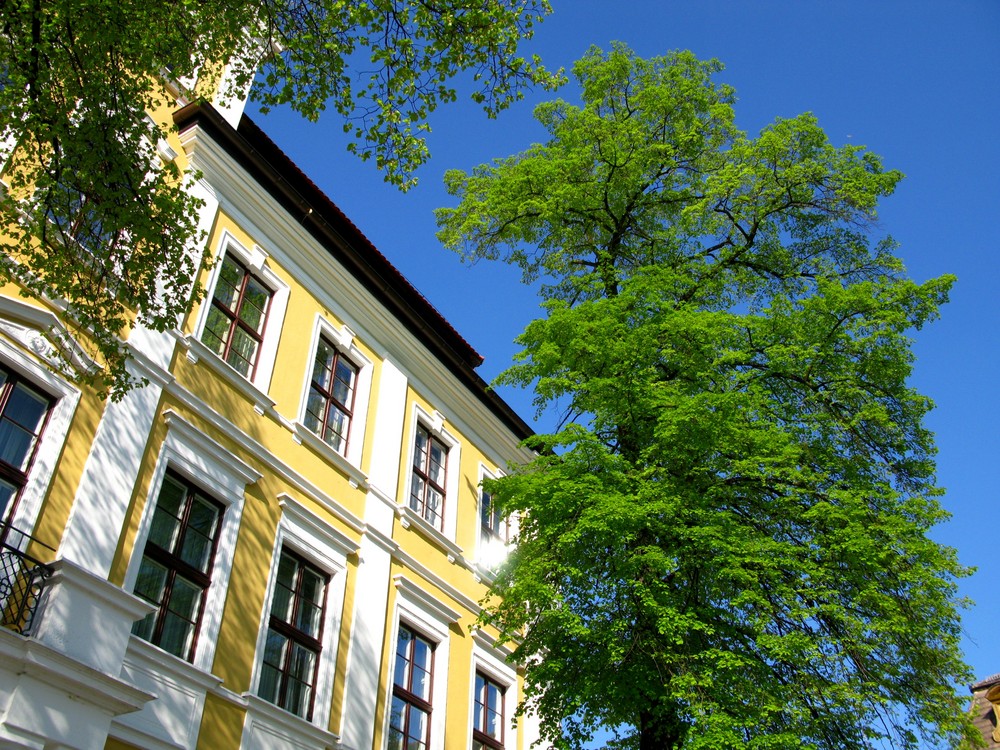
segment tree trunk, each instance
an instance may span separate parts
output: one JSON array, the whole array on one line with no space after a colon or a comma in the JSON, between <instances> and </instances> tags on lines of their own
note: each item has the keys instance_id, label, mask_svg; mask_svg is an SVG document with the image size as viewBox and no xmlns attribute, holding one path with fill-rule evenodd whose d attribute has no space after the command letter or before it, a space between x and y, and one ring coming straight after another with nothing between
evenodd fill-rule
<instances>
[{"instance_id":1,"label":"tree trunk","mask_svg":"<svg viewBox=\"0 0 1000 750\"><path fill-rule=\"evenodd\" d=\"M646 712L640 712L639 739L639 750L680 750L688 727L682 722L674 717L657 716Z\"/></svg>"}]
</instances>

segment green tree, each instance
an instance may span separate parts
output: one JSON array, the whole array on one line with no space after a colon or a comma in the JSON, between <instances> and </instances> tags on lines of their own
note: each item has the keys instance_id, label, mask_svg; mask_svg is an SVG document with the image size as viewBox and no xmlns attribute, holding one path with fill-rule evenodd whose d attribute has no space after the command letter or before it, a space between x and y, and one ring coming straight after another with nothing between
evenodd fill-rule
<instances>
[{"instance_id":1,"label":"green tree","mask_svg":"<svg viewBox=\"0 0 1000 750\"><path fill-rule=\"evenodd\" d=\"M928 529L946 517L937 500L933 438L922 422L932 403L906 384L913 359L908 333L936 317L954 279L945 277L919 284L907 278L891 239L871 240L877 199L890 194L901 176L861 147L834 148L811 115L776 121L753 139L734 127L733 90L712 80L722 67L681 52L646 61L619 44L607 53L593 48L573 69L582 91L582 107L555 100L535 110L550 138L514 156L445 177L458 205L438 212L441 241L472 259L498 259L520 266L526 282L540 282L546 315L525 328L517 361L499 382L535 388L537 406L565 409L559 431L538 438L539 457L490 486L501 509L521 517L516 549L496 577L484 619L517 643L513 657L526 668L525 706L541 716L545 738L560 747L577 747L600 725L627 728L625 746L642 748L869 748L886 739L898 747L951 742L969 730L953 685L970 677L960 657L956 580L967 573L952 551L927 538Z\"/></svg>"},{"instance_id":2,"label":"green tree","mask_svg":"<svg viewBox=\"0 0 1000 750\"><path fill-rule=\"evenodd\" d=\"M242 96L256 74L253 95L266 107L285 103L312 120L328 105L343 118L349 148L364 159L373 158L388 181L405 189L413 183L412 171L429 157L424 137L427 116L441 103L456 99L453 79L467 73L474 97L492 115L509 104L527 84L552 85L558 81L537 63L518 56L517 46L550 11L548 0L334 0L226 2L211 0L9 0L0 5L0 135L5 187L0 198L1 281L15 280L30 294L68 304L70 320L92 340L106 367L96 378L120 393L129 384L121 338L137 311L139 322L156 330L170 329L191 301L190 292L197 270L189 249L195 241L197 207L174 163L157 157L155 147L169 127L146 116L163 103L163 76L183 81L195 76L216 80L227 63L232 96Z\"/></svg>"}]
</instances>

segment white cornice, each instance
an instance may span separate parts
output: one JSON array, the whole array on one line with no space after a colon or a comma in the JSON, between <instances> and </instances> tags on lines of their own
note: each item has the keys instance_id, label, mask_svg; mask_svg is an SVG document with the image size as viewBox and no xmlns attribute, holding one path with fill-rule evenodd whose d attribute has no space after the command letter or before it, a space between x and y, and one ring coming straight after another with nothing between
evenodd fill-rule
<instances>
[{"instance_id":1,"label":"white cornice","mask_svg":"<svg viewBox=\"0 0 1000 750\"><path fill-rule=\"evenodd\" d=\"M300 502L286 493L280 493L278 497L279 505L295 524L305 529L317 537L328 546L346 556L358 553L361 546L354 540L336 529L307 508Z\"/></svg>"},{"instance_id":2,"label":"white cornice","mask_svg":"<svg viewBox=\"0 0 1000 750\"><path fill-rule=\"evenodd\" d=\"M163 413L164 420L170 431L176 431L182 440L200 451L231 471L241 479L244 485L254 484L262 478L263 474L258 470L238 458L220 444L207 436L171 409L166 409Z\"/></svg>"},{"instance_id":3,"label":"white cornice","mask_svg":"<svg viewBox=\"0 0 1000 750\"><path fill-rule=\"evenodd\" d=\"M395 586L400 593L406 599L432 615L437 621L454 625L461 619L461 613L453 609L429 594L418 585L401 574L393 576Z\"/></svg>"},{"instance_id":4,"label":"white cornice","mask_svg":"<svg viewBox=\"0 0 1000 750\"><path fill-rule=\"evenodd\" d=\"M0 293L0 318L22 327L27 332L22 341L25 346L53 366L61 370L68 369L79 376L85 376L98 371L102 367L86 351L65 326L55 313L29 304Z\"/></svg>"},{"instance_id":5,"label":"white cornice","mask_svg":"<svg viewBox=\"0 0 1000 750\"><path fill-rule=\"evenodd\" d=\"M28 676L75 696L79 701L99 708L114 716L136 711L156 697L123 681L92 668L34 639L22 637L6 629L0 629L0 670Z\"/></svg>"},{"instance_id":6,"label":"white cornice","mask_svg":"<svg viewBox=\"0 0 1000 750\"><path fill-rule=\"evenodd\" d=\"M393 559L401 563L443 591L469 611L475 619L481 612L481 606L471 597L432 571L416 558L400 548L392 552Z\"/></svg>"}]
</instances>

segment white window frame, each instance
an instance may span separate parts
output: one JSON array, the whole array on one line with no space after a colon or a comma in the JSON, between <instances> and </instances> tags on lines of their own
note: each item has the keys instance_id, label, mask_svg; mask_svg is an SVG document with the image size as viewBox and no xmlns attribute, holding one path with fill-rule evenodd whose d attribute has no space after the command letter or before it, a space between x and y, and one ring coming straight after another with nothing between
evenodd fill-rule
<instances>
[{"instance_id":1,"label":"white window frame","mask_svg":"<svg viewBox=\"0 0 1000 750\"><path fill-rule=\"evenodd\" d=\"M336 327L321 314L317 314L307 360L298 416L294 426L296 436L327 457L336 465L343 459L357 469L361 467L374 369L372 361L365 356L355 343L355 333L347 326ZM354 398L354 405L345 454L341 454L304 424L315 356L321 338L325 338L357 368Z\"/></svg>"},{"instance_id":2,"label":"white window frame","mask_svg":"<svg viewBox=\"0 0 1000 750\"><path fill-rule=\"evenodd\" d=\"M24 486L10 522L12 526L28 534L32 534L45 496L50 484L80 398L80 391L50 370L27 356L6 341L0 339L0 363L53 399L52 405ZM16 546L27 543L27 539L20 539L15 535L8 542Z\"/></svg>"},{"instance_id":3,"label":"white window frame","mask_svg":"<svg viewBox=\"0 0 1000 750\"><path fill-rule=\"evenodd\" d=\"M386 708L383 726L383 746L388 747L389 731L393 693L393 674L400 626L411 628L425 638L434 642L431 702L431 718L429 750L443 750L446 725L448 666L450 651L449 627L459 621L461 614L425 591L417 584L401 573L393 577L396 592L393 624L388 645L388 677L384 704Z\"/></svg>"},{"instance_id":4,"label":"white window frame","mask_svg":"<svg viewBox=\"0 0 1000 750\"><path fill-rule=\"evenodd\" d=\"M264 394L268 392L275 365L276 354L291 289L267 264L269 254L257 244L250 251L242 245L228 230L224 230L216 249L213 267L199 313L191 346L196 353L195 362L201 356L217 365L220 372L232 374L230 380L249 382ZM216 353L201 341L212 305L212 301L225 257L230 255L235 258L250 271L272 292L257 363L251 377L244 376L219 357Z\"/></svg>"},{"instance_id":5,"label":"white window frame","mask_svg":"<svg viewBox=\"0 0 1000 750\"><path fill-rule=\"evenodd\" d=\"M504 688L504 738L503 745L505 750L515 750L518 746L514 714L519 703L517 676L515 668L506 661L511 652L507 647L498 647L493 639L478 628L473 633L473 656L470 674L468 740L466 746L471 747L473 736L475 701L475 678L477 673L482 673Z\"/></svg>"},{"instance_id":6,"label":"white window frame","mask_svg":"<svg viewBox=\"0 0 1000 750\"><path fill-rule=\"evenodd\" d=\"M246 487L258 481L263 475L174 413L168 410L165 419L169 429L153 473L142 516L125 579L125 590L134 590L149 533L153 515L167 469L191 482L208 496L224 506L210 583L198 632L194 657L191 662L197 668L209 673L213 663L245 498Z\"/></svg>"},{"instance_id":7,"label":"white window frame","mask_svg":"<svg viewBox=\"0 0 1000 750\"><path fill-rule=\"evenodd\" d=\"M329 725L346 586L347 568L347 557L360 551L359 545L344 534L336 530L290 495L282 493L278 498L282 512L274 542L268 582L258 632L250 694L255 703L267 704L289 721L312 725L325 730ZM322 635L311 720L299 716L257 697L269 622L271 605L281 553L286 548L300 556L329 577L323 616Z\"/></svg>"},{"instance_id":8,"label":"white window frame","mask_svg":"<svg viewBox=\"0 0 1000 750\"><path fill-rule=\"evenodd\" d=\"M408 436L407 462L405 468L404 494L396 510L405 528L414 525L456 558L461 556L462 552L455 544L458 514L457 510L461 469L461 442L445 428L446 417L436 410L431 415L418 404L414 404ZM420 513L410 508L409 503L413 480L413 463L416 446L417 429L421 426L448 447L445 484L445 503L442 525L440 530L424 519Z\"/></svg>"}]
</instances>

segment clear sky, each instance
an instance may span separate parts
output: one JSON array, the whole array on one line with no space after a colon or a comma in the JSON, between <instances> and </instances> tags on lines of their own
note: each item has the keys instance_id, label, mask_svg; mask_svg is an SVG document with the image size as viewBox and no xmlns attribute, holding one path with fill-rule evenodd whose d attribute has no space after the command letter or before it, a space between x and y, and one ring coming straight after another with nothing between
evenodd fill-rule
<instances>
[{"instance_id":1,"label":"clear sky","mask_svg":"<svg viewBox=\"0 0 1000 750\"><path fill-rule=\"evenodd\" d=\"M863 144L908 176L880 209L882 230L896 238L911 275L919 281L949 272L960 278L940 320L916 334L914 385L938 404L928 423L937 432L939 483L948 490L942 501L954 518L934 531L935 538L958 549L960 560L979 571L961 584L961 592L976 602L965 614L965 655L978 678L1000 671L1000 503L998 499L1000 412L996 381L1000 372L1000 326L996 289L1000 276L1000 0L571 0L553 0L554 14L540 26L528 50L540 54L549 68L567 67L590 47L621 40L646 57L685 47L703 58L716 57L727 66L718 79L736 87L738 123L753 134L774 118L812 111L835 144ZM432 118L431 162L419 172L420 184L406 195L383 183L374 167L347 155L340 122L333 116L312 125L282 111L254 118L487 360L479 371L488 381L508 365L516 348L512 340L538 312L537 299L510 269L497 265L466 266L436 242L433 208L452 204L441 183L445 169L465 169L521 150L545 136L530 116L533 105L554 95L538 91L491 122L468 100L444 107ZM501 392L530 421L533 415L528 393ZM577 102L576 90L566 86L557 96ZM535 423L540 430L548 424L544 415Z\"/></svg>"}]
</instances>

